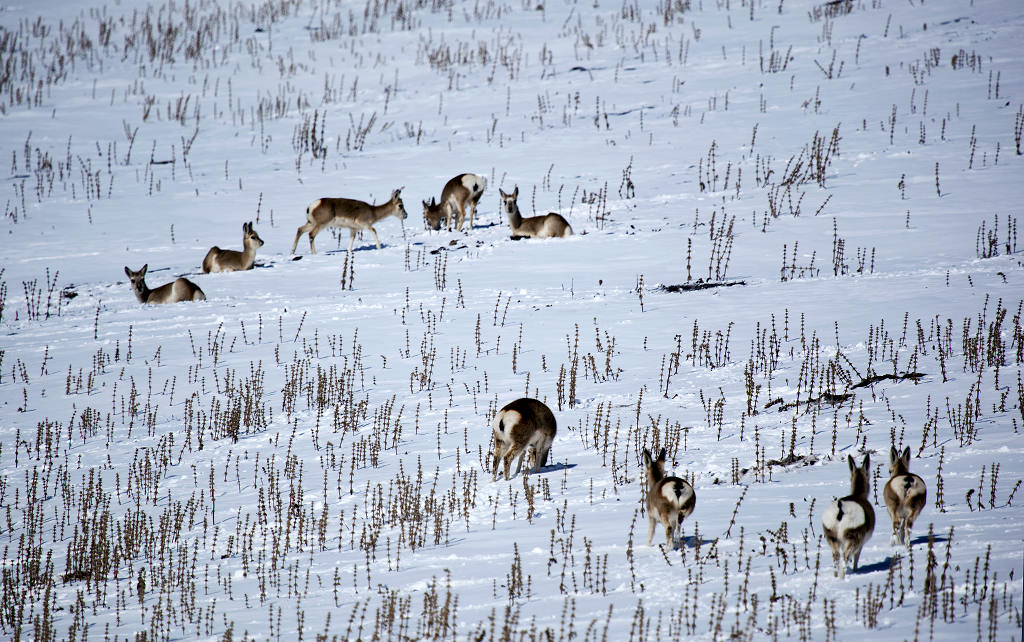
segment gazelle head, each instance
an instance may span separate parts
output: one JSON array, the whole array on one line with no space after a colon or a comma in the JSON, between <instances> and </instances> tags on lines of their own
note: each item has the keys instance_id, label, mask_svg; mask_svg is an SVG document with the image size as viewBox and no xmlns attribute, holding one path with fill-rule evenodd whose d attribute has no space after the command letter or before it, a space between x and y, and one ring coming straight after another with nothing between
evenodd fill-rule
<instances>
[{"instance_id":1,"label":"gazelle head","mask_svg":"<svg viewBox=\"0 0 1024 642\"><path fill-rule=\"evenodd\" d=\"M144 300L144 296L148 289L145 283L145 275L148 268L148 264L144 264L138 271L134 271L125 266L124 270L129 279L133 291L140 300Z\"/></svg>"},{"instance_id":2,"label":"gazelle head","mask_svg":"<svg viewBox=\"0 0 1024 642\"><path fill-rule=\"evenodd\" d=\"M852 456L848 456L848 465L850 473L851 487L851 496L866 496L870 488L870 459L869 454L865 454L861 465L858 467Z\"/></svg>"},{"instance_id":3,"label":"gazelle head","mask_svg":"<svg viewBox=\"0 0 1024 642\"><path fill-rule=\"evenodd\" d=\"M518 194L519 192L517 184L512 193L508 194L499 188L499 192L503 202L503 207L507 215L514 215L519 213L519 209L517 203Z\"/></svg>"},{"instance_id":4,"label":"gazelle head","mask_svg":"<svg viewBox=\"0 0 1024 642\"><path fill-rule=\"evenodd\" d=\"M440 229L442 221L444 217L443 208L437 203L435 198L432 196L430 202L422 201L425 226L429 229L436 231Z\"/></svg>"},{"instance_id":5,"label":"gazelle head","mask_svg":"<svg viewBox=\"0 0 1024 642\"><path fill-rule=\"evenodd\" d=\"M401 198L400 193L404 187L404 186L393 191L390 202L395 208L394 215L404 221L408 216Z\"/></svg>"},{"instance_id":6,"label":"gazelle head","mask_svg":"<svg viewBox=\"0 0 1024 642\"><path fill-rule=\"evenodd\" d=\"M895 447L890 447L889 470L891 476L905 474L909 471L910 451L909 447L904 448L903 453L899 453Z\"/></svg>"},{"instance_id":7,"label":"gazelle head","mask_svg":"<svg viewBox=\"0 0 1024 642\"><path fill-rule=\"evenodd\" d=\"M247 247L251 244L256 248L263 247L264 242L253 228L253 224L251 221L247 223L243 223L243 247Z\"/></svg>"}]
</instances>

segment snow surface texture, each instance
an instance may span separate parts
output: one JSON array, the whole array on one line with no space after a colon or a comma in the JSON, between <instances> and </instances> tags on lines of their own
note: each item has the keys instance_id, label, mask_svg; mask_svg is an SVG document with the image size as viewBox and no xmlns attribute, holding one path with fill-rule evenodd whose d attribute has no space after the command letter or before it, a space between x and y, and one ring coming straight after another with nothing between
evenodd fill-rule
<instances>
[{"instance_id":1,"label":"snow surface texture","mask_svg":"<svg viewBox=\"0 0 1024 642\"><path fill-rule=\"evenodd\" d=\"M1024 3L938 0L573 2L324 1L99 3L39 1L0 6L0 156L6 168L0 289L0 539L3 543L0 638L151 640L193 638L638 640L757 638L1021 639L1023 493L1022 264L1016 225L1023 199ZM526 394L547 401L559 423L548 465L539 473L491 483L491 418L503 404ZM826 506L850 491L846 456L872 454L871 498L878 520L855 573L836 579L820 522ZM300 238L296 258L287 253L308 204L326 195L382 203L400 186L409 217L377 223L382 250L364 233L349 258L347 230L321 233L316 256ZM667 472L692 482L698 500L675 549L646 545L641 450L668 448ZM912 448L911 470L926 481L929 502L914 526L911 549L889 545L891 524L881 497L890 446ZM458 233L424 231L420 206L461 171L488 178L474 229ZM523 216L560 212L573 227L572 238L512 241L497 195L518 185ZM123 273L145 264L151 288L183 275L205 291L206 302L139 305ZM264 242L252 271L202 275L199 264L210 246L241 250L240 224L250 221Z\"/></svg>"}]
</instances>

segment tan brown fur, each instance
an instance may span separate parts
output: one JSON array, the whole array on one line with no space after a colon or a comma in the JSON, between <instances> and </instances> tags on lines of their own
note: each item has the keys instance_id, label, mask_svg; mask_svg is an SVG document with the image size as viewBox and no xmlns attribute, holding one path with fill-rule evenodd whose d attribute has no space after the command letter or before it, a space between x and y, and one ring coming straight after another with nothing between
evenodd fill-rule
<instances>
[{"instance_id":1,"label":"tan brown fur","mask_svg":"<svg viewBox=\"0 0 1024 642\"><path fill-rule=\"evenodd\" d=\"M207 273L237 271L253 269L256 249L263 246L264 242L254 230L252 222L243 223L243 251L224 249L214 246L210 248L202 263L202 272Z\"/></svg>"},{"instance_id":2,"label":"tan brown fur","mask_svg":"<svg viewBox=\"0 0 1024 642\"><path fill-rule=\"evenodd\" d=\"M869 455L865 454L861 467L857 466L852 456L848 456L851 485L851 495L833 501L822 514L822 521L825 537L832 551L835 573L841 578L845 577L847 562L852 562L853 571L857 570L861 550L873 533L875 518L873 507L868 499L870 462Z\"/></svg>"},{"instance_id":3,"label":"tan brown fur","mask_svg":"<svg viewBox=\"0 0 1024 642\"><path fill-rule=\"evenodd\" d=\"M425 223L429 229L440 230L442 219L447 219L447 226L448 232L452 230L453 215L457 212L457 229L461 232L468 209L469 215L469 230L473 229L477 205L487 185L486 177L469 173L465 173L454 177L447 182L443 188L440 201L435 201L432 197L430 202L423 201Z\"/></svg>"},{"instance_id":4,"label":"tan brown fur","mask_svg":"<svg viewBox=\"0 0 1024 642\"><path fill-rule=\"evenodd\" d=\"M518 463L514 474L519 473L528 450L533 446L535 467L523 474L537 472L546 464L550 448L556 433L556 422L553 413L544 403L532 398L520 398L504 406L496 415L492 424L495 447L493 460L494 480L498 479L499 465L503 460L505 480L510 479L509 471L512 460L518 455Z\"/></svg>"},{"instance_id":5,"label":"tan brown fur","mask_svg":"<svg viewBox=\"0 0 1024 642\"><path fill-rule=\"evenodd\" d=\"M196 284L184 278L180 277L173 281L154 289L150 289L145 282L145 276L149 264L145 264L139 271L132 271L126 265L124 269L129 279L132 289L140 303L158 304L173 303L184 301L202 301L206 299L205 294Z\"/></svg>"},{"instance_id":6,"label":"tan brown fur","mask_svg":"<svg viewBox=\"0 0 1024 642\"><path fill-rule=\"evenodd\" d=\"M513 237L545 238L556 237L564 238L573 234L573 230L565 218L556 213L523 218L517 204L518 185L510 195L499 189L500 194Z\"/></svg>"},{"instance_id":7,"label":"tan brown fur","mask_svg":"<svg viewBox=\"0 0 1024 642\"><path fill-rule=\"evenodd\" d=\"M895 448L890 448L889 469L891 477L884 487L883 496L893 524L893 531L889 545L901 543L909 549L911 545L911 530L914 522L927 502L927 487L919 476L909 472L910 448L906 447L901 455Z\"/></svg>"},{"instance_id":8,"label":"tan brown fur","mask_svg":"<svg viewBox=\"0 0 1024 642\"><path fill-rule=\"evenodd\" d=\"M390 200L380 205L372 205L360 200L344 198L320 198L306 208L307 222L298 228L291 251L293 255L300 237L308 231L311 253L316 254L314 239L321 230L327 227L340 227L349 229L351 234L348 251L351 252L357 232L361 230L369 230L373 235L378 249L382 248L374 224L389 216L394 216L403 221L407 216L400 194L402 188L394 190Z\"/></svg>"},{"instance_id":9,"label":"tan brown fur","mask_svg":"<svg viewBox=\"0 0 1024 642\"><path fill-rule=\"evenodd\" d=\"M682 523L694 511L696 498L692 486L683 479L673 476L665 476L664 471L666 449L662 448L657 459L652 461L650 450L643 450L643 461L647 476L647 494L646 507L649 524L648 546L652 543L657 523L665 526L666 546L674 548L676 536Z\"/></svg>"}]
</instances>

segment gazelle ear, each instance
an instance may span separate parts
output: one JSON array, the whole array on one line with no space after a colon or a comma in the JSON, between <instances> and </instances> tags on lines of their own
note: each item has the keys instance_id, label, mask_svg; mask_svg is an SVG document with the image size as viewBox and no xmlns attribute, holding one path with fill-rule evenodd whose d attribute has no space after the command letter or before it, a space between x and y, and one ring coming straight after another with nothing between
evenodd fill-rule
<instances>
[{"instance_id":1,"label":"gazelle ear","mask_svg":"<svg viewBox=\"0 0 1024 642\"><path fill-rule=\"evenodd\" d=\"M516 185L512 194L513 199L517 199L519 192L519 190L518 185Z\"/></svg>"},{"instance_id":2,"label":"gazelle ear","mask_svg":"<svg viewBox=\"0 0 1024 642\"><path fill-rule=\"evenodd\" d=\"M131 277L131 273L130 269L126 266L125 265L124 270L126 275L130 277Z\"/></svg>"},{"instance_id":3,"label":"gazelle ear","mask_svg":"<svg viewBox=\"0 0 1024 642\"><path fill-rule=\"evenodd\" d=\"M650 451L644 447L642 455L642 461L644 462L645 466L649 466L651 463L651 456Z\"/></svg>"},{"instance_id":4,"label":"gazelle ear","mask_svg":"<svg viewBox=\"0 0 1024 642\"><path fill-rule=\"evenodd\" d=\"M855 470L856 469L856 465L854 460L852 456L848 454L848 465L851 472Z\"/></svg>"},{"instance_id":5,"label":"gazelle ear","mask_svg":"<svg viewBox=\"0 0 1024 642\"><path fill-rule=\"evenodd\" d=\"M666 457L666 448L662 447L659 452L658 459L660 461L665 461Z\"/></svg>"},{"instance_id":6,"label":"gazelle ear","mask_svg":"<svg viewBox=\"0 0 1024 642\"><path fill-rule=\"evenodd\" d=\"M890 457L890 463L892 463L896 462L899 458L899 456L895 447L891 447L890 450L889 459Z\"/></svg>"},{"instance_id":7,"label":"gazelle ear","mask_svg":"<svg viewBox=\"0 0 1024 642\"><path fill-rule=\"evenodd\" d=\"M905 465L909 464L910 454L910 448L906 447L903 452L902 457L903 460Z\"/></svg>"},{"instance_id":8,"label":"gazelle ear","mask_svg":"<svg viewBox=\"0 0 1024 642\"><path fill-rule=\"evenodd\" d=\"M866 471L870 471L870 456L869 454L865 454L862 465L861 467Z\"/></svg>"},{"instance_id":9,"label":"gazelle ear","mask_svg":"<svg viewBox=\"0 0 1024 642\"><path fill-rule=\"evenodd\" d=\"M140 270L140 276L144 276L148 269L148 263L144 264Z\"/></svg>"}]
</instances>

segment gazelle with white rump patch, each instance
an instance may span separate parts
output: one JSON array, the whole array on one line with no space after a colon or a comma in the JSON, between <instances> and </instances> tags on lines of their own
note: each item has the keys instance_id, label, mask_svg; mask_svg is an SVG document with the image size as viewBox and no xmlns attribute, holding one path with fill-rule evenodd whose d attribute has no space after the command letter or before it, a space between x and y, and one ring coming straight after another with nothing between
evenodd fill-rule
<instances>
[{"instance_id":1,"label":"gazelle with white rump patch","mask_svg":"<svg viewBox=\"0 0 1024 642\"><path fill-rule=\"evenodd\" d=\"M494 480L498 478L500 462L504 462L504 474L506 480L510 479L509 471L512 460L519 455L515 474L519 473L528 450L532 447L534 452L534 465L532 470L528 468L524 475L538 471L546 464L549 451L556 433L556 422L553 413L544 403L532 398L520 398L504 406L496 415L492 425L495 447L493 462Z\"/></svg>"},{"instance_id":2,"label":"gazelle with white rump patch","mask_svg":"<svg viewBox=\"0 0 1024 642\"><path fill-rule=\"evenodd\" d=\"M132 271L126 265L124 269L129 279L132 289L140 303L160 304L187 301L202 301L206 299L205 294L196 284L182 277L155 289L150 289L145 282L145 275L149 265L145 263L139 271Z\"/></svg>"},{"instance_id":3,"label":"gazelle with white rump patch","mask_svg":"<svg viewBox=\"0 0 1024 642\"><path fill-rule=\"evenodd\" d=\"M254 230L252 222L243 223L243 251L224 249L214 246L209 250L202 263L202 271L205 273L249 270L253 268L256 249L263 246L264 242Z\"/></svg>"},{"instance_id":4,"label":"gazelle with white rump patch","mask_svg":"<svg viewBox=\"0 0 1024 642\"><path fill-rule=\"evenodd\" d=\"M435 201L432 197L430 202L423 201L425 223L431 230L440 230L442 218L447 220L447 229L451 232L454 215L458 211L457 224L457 229L461 231L468 209L469 215L469 230L473 229L475 213L479 201L487 185L486 177L469 173L465 173L454 177L445 184L443 188L440 201Z\"/></svg>"},{"instance_id":5,"label":"gazelle with white rump patch","mask_svg":"<svg viewBox=\"0 0 1024 642\"><path fill-rule=\"evenodd\" d=\"M894 545L898 542L910 549L911 541L911 529L915 520L925 505L927 497L926 485L918 475L909 472L910 450L908 446L900 455L895 448L890 448L889 467L891 478L885 485L883 494L893 525L893 531L889 545Z\"/></svg>"},{"instance_id":6,"label":"gazelle with white rump patch","mask_svg":"<svg viewBox=\"0 0 1024 642\"><path fill-rule=\"evenodd\" d=\"M870 462L869 455L865 454L861 466L857 466L852 456L848 456L851 485L851 495L833 501L825 510L822 516L822 521L825 537L832 551L835 573L841 578L845 577L847 563L852 561L852 569L856 572L862 547L872 535L875 523L874 509L868 499Z\"/></svg>"},{"instance_id":7,"label":"gazelle with white rump patch","mask_svg":"<svg viewBox=\"0 0 1024 642\"><path fill-rule=\"evenodd\" d=\"M402 188L394 190L389 201L379 205L372 205L360 200L344 198L319 198L306 208L307 222L298 228L291 251L294 255L298 241L303 234L308 232L311 252L316 254L314 240L321 230L327 227L340 227L349 229L351 234L348 251L351 252L357 232L361 230L369 230L373 235L378 249L382 248L374 224L389 216L394 216L403 221L407 216L400 194Z\"/></svg>"},{"instance_id":8,"label":"gazelle with white rump patch","mask_svg":"<svg viewBox=\"0 0 1024 642\"><path fill-rule=\"evenodd\" d=\"M666 449L662 447L656 460L652 460L650 451L645 448L643 452L643 461L647 476L647 495L646 506L649 523L648 547L651 545L657 524L665 525L666 545L674 549L676 536L682 523L694 511L696 498L692 485L679 477L665 475L664 470L666 455Z\"/></svg>"},{"instance_id":9,"label":"gazelle with white rump patch","mask_svg":"<svg viewBox=\"0 0 1024 642\"><path fill-rule=\"evenodd\" d=\"M534 238L567 237L573 234L572 228L564 217L556 213L523 218L518 207L517 200L519 191L517 185L511 194L507 194L499 188L499 191L511 230L513 238L529 237Z\"/></svg>"}]
</instances>

